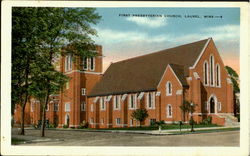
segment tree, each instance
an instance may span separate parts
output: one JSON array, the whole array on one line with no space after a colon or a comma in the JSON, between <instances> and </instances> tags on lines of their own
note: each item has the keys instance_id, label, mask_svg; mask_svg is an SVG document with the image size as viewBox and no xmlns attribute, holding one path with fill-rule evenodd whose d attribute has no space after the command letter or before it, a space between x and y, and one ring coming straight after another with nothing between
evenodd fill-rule
<instances>
[{"instance_id":1,"label":"tree","mask_svg":"<svg viewBox=\"0 0 250 156\"><path fill-rule=\"evenodd\" d=\"M140 108L142 109L137 109L134 111L133 112L131 115L131 117L138 121L139 121L140 126L141 128L141 124L144 120L145 122L145 119L148 117L148 113L146 109L144 109Z\"/></svg>"},{"instance_id":2,"label":"tree","mask_svg":"<svg viewBox=\"0 0 250 156\"><path fill-rule=\"evenodd\" d=\"M194 111L195 113L195 108L196 104L195 104L191 101L192 102L184 100L182 105L180 107L181 111L182 110L184 118L184 122L185 120L186 112L187 114L191 113L191 117L190 121L191 123L195 121L193 121L193 116L192 115Z\"/></svg>"},{"instance_id":3,"label":"tree","mask_svg":"<svg viewBox=\"0 0 250 156\"><path fill-rule=\"evenodd\" d=\"M239 83L238 84L239 77L236 71L231 68L232 67L226 66L225 67L225 68L227 71L233 84L233 88L235 93L239 93L240 92Z\"/></svg>"},{"instance_id":4,"label":"tree","mask_svg":"<svg viewBox=\"0 0 250 156\"><path fill-rule=\"evenodd\" d=\"M92 8L44 8L15 8L17 18L14 20L20 25L32 25L32 29L27 31L34 32L30 38L36 42L30 46L31 42L26 42L26 39L22 40L21 45L27 44L29 48L32 47L34 52L32 56L35 58L33 64L27 63L29 66L29 72L27 77L30 78L30 84L27 88L27 96L31 95L41 100L42 109L43 113L42 122L41 136L44 136L44 131L46 111L45 110L49 100L49 96L55 92L59 92L66 80L65 76L55 70L53 66L56 58L70 54L76 60L82 57L90 57L96 55L94 42L91 38L91 36L96 35L96 31L92 29L90 24L97 24L101 17L94 11L96 10ZM31 54L26 52L24 48L20 54L27 55ZM26 20L26 11L30 14ZM26 34L26 33L20 35L22 39ZM23 114L22 118L24 118Z\"/></svg>"},{"instance_id":5,"label":"tree","mask_svg":"<svg viewBox=\"0 0 250 156\"><path fill-rule=\"evenodd\" d=\"M22 9L13 7L12 12L12 65L11 90L11 94L12 98L11 99L12 115L14 114L14 110L17 103L21 109L20 115L21 123L21 129L20 134L24 136L24 124L25 110L26 104L29 98L29 89L31 82L30 80L31 66L34 63L37 43L36 34L39 34L35 28L36 24L32 8L22 8Z\"/></svg>"},{"instance_id":6,"label":"tree","mask_svg":"<svg viewBox=\"0 0 250 156\"><path fill-rule=\"evenodd\" d=\"M235 106L234 113L236 116L240 111L240 103L236 101L236 99L235 98L237 93L240 93L239 82L238 84L239 80L239 77L236 71L231 68L232 67L226 66L225 68L227 71L233 84L234 100L234 108Z\"/></svg>"},{"instance_id":7,"label":"tree","mask_svg":"<svg viewBox=\"0 0 250 156\"><path fill-rule=\"evenodd\" d=\"M183 120L186 121L186 113L188 113L190 109L190 102L185 100L184 100L181 106L179 106L183 113Z\"/></svg>"}]
</instances>

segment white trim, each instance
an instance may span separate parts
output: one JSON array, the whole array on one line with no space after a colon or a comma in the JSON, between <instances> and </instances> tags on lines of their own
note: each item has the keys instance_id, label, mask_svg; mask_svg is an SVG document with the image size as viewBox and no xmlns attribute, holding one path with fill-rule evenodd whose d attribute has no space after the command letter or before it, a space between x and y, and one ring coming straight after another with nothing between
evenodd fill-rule
<instances>
[{"instance_id":1,"label":"white trim","mask_svg":"<svg viewBox=\"0 0 250 156\"><path fill-rule=\"evenodd\" d=\"M65 102L65 110L63 111L68 112L70 112L71 109L70 108L71 103L69 102Z\"/></svg>"},{"instance_id":2,"label":"white trim","mask_svg":"<svg viewBox=\"0 0 250 156\"><path fill-rule=\"evenodd\" d=\"M122 94L122 99L120 100L124 101L126 99L127 95L128 94L124 94L123 96Z\"/></svg>"},{"instance_id":3,"label":"white trim","mask_svg":"<svg viewBox=\"0 0 250 156\"><path fill-rule=\"evenodd\" d=\"M171 104L168 104L166 108L166 117L168 118L172 118L173 116L173 108ZM169 115L169 105L171 108L171 115Z\"/></svg>"},{"instance_id":4,"label":"white trim","mask_svg":"<svg viewBox=\"0 0 250 156\"><path fill-rule=\"evenodd\" d=\"M221 87L221 68L220 68L220 65L217 62L215 66L215 70L216 72L215 72L216 75L215 75L216 79L215 79L215 85L216 87ZM219 82L219 85L217 85L217 82ZM217 66L219 70L217 71ZM218 78L217 78L217 74L218 74ZM218 72L219 71L219 72Z\"/></svg>"},{"instance_id":5,"label":"white trim","mask_svg":"<svg viewBox=\"0 0 250 156\"><path fill-rule=\"evenodd\" d=\"M100 97L99 96L95 98L93 102L96 103Z\"/></svg>"},{"instance_id":6,"label":"white trim","mask_svg":"<svg viewBox=\"0 0 250 156\"><path fill-rule=\"evenodd\" d=\"M129 97L129 109L132 110L136 109L136 105L137 103L136 100L137 102L136 94L130 94ZM133 107L131 107L132 102L131 104L131 98L133 98Z\"/></svg>"},{"instance_id":7,"label":"white trim","mask_svg":"<svg viewBox=\"0 0 250 156\"><path fill-rule=\"evenodd\" d=\"M176 93L176 95L182 95L182 90L177 90Z\"/></svg>"},{"instance_id":8,"label":"white trim","mask_svg":"<svg viewBox=\"0 0 250 156\"><path fill-rule=\"evenodd\" d=\"M165 91L166 89L166 96L171 96L173 94L173 90L172 87L173 89L172 84L170 81L167 81L165 88L166 86ZM169 88L169 83L170 85L171 88ZM171 92L169 92L170 89Z\"/></svg>"},{"instance_id":9,"label":"white trim","mask_svg":"<svg viewBox=\"0 0 250 156\"><path fill-rule=\"evenodd\" d=\"M86 107L86 102L82 102L81 105L81 111L85 111Z\"/></svg>"},{"instance_id":10,"label":"white trim","mask_svg":"<svg viewBox=\"0 0 250 156\"><path fill-rule=\"evenodd\" d=\"M159 90L157 93L156 91L156 96L160 96L161 94L161 92Z\"/></svg>"},{"instance_id":11,"label":"white trim","mask_svg":"<svg viewBox=\"0 0 250 156\"><path fill-rule=\"evenodd\" d=\"M69 89L70 82L68 80L65 84L65 89Z\"/></svg>"},{"instance_id":12,"label":"white trim","mask_svg":"<svg viewBox=\"0 0 250 156\"><path fill-rule=\"evenodd\" d=\"M195 62L193 66L188 69L194 69L198 63L206 49L208 45L212 38L209 38L206 43L202 50L202 51L199 56L197 60Z\"/></svg>"},{"instance_id":13,"label":"white trim","mask_svg":"<svg viewBox=\"0 0 250 156\"><path fill-rule=\"evenodd\" d=\"M144 92L141 92L138 97L139 100L141 100L144 95Z\"/></svg>"},{"instance_id":14,"label":"white trim","mask_svg":"<svg viewBox=\"0 0 250 156\"><path fill-rule=\"evenodd\" d=\"M155 109L155 92L148 92L146 98L147 96L147 101L146 99L147 103L147 108L150 109ZM151 102L150 102L149 98L151 95ZM151 104L151 107L149 107L149 106L149 101Z\"/></svg>"},{"instance_id":15,"label":"white trim","mask_svg":"<svg viewBox=\"0 0 250 156\"><path fill-rule=\"evenodd\" d=\"M209 73L210 77L209 75L210 81L210 86L214 87L215 85L216 87L215 82L215 72L214 68L215 64L215 58L213 54L210 54L209 57L209 70L210 68ZM212 68L214 69L211 69L211 56L212 58ZM211 74L213 71L213 75ZM213 78L213 82L212 80ZM212 83L214 84L211 84Z\"/></svg>"},{"instance_id":16,"label":"white trim","mask_svg":"<svg viewBox=\"0 0 250 156\"><path fill-rule=\"evenodd\" d=\"M106 101L109 102L111 100L112 96L113 95L111 95L107 97Z\"/></svg>"},{"instance_id":17,"label":"white trim","mask_svg":"<svg viewBox=\"0 0 250 156\"><path fill-rule=\"evenodd\" d=\"M204 61L204 63L203 63L203 84L204 84L204 86L208 86L209 85L209 68L208 67L209 65L207 60ZM207 79L207 83L205 83L205 79ZM205 69L205 63L207 68ZM205 73L206 73L206 76L205 76ZM206 72L205 71L206 71Z\"/></svg>"},{"instance_id":18,"label":"white trim","mask_svg":"<svg viewBox=\"0 0 250 156\"><path fill-rule=\"evenodd\" d=\"M90 71L95 71L95 57L91 57L90 59L89 57L90 67ZM93 69L91 69L91 59L93 59Z\"/></svg>"},{"instance_id":19,"label":"white trim","mask_svg":"<svg viewBox=\"0 0 250 156\"><path fill-rule=\"evenodd\" d=\"M194 76L196 80L199 79L200 79L200 77L197 72L193 72L193 76Z\"/></svg>"},{"instance_id":20,"label":"white trim","mask_svg":"<svg viewBox=\"0 0 250 156\"><path fill-rule=\"evenodd\" d=\"M217 104L218 100L215 94L213 92L208 99L208 107L209 105L208 109L209 108L208 112L210 113L208 114L217 114L218 112L217 108L219 107L217 106L218 102ZM214 98L214 113L211 113L210 106L210 102L211 98Z\"/></svg>"},{"instance_id":21,"label":"white trim","mask_svg":"<svg viewBox=\"0 0 250 156\"><path fill-rule=\"evenodd\" d=\"M102 73L100 72L96 72L86 71L76 70L72 70L68 72L63 73L66 74L70 74L76 72L82 73L91 74L102 75Z\"/></svg>"},{"instance_id":22,"label":"white trim","mask_svg":"<svg viewBox=\"0 0 250 156\"><path fill-rule=\"evenodd\" d=\"M100 97L99 101L100 107L100 109L101 111L106 110L106 103L104 99L104 97Z\"/></svg>"},{"instance_id":23,"label":"white trim","mask_svg":"<svg viewBox=\"0 0 250 156\"><path fill-rule=\"evenodd\" d=\"M86 95L86 88L81 88L81 94L82 96Z\"/></svg>"},{"instance_id":24,"label":"white trim","mask_svg":"<svg viewBox=\"0 0 250 156\"><path fill-rule=\"evenodd\" d=\"M217 107L218 112L221 111L222 108L221 103L222 102L217 102L217 105L218 109Z\"/></svg>"},{"instance_id":25,"label":"white trim","mask_svg":"<svg viewBox=\"0 0 250 156\"><path fill-rule=\"evenodd\" d=\"M186 79L189 81L193 80L192 79L192 77L187 77Z\"/></svg>"},{"instance_id":26,"label":"white trim","mask_svg":"<svg viewBox=\"0 0 250 156\"><path fill-rule=\"evenodd\" d=\"M116 125L121 125L121 118L116 118L115 121L116 121ZM118 123L118 121L119 121L119 122Z\"/></svg>"},{"instance_id":27,"label":"white trim","mask_svg":"<svg viewBox=\"0 0 250 156\"><path fill-rule=\"evenodd\" d=\"M88 70L88 61L89 59L87 57L83 57L83 70ZM85 62L86 64L86 69L85 66ZM85 59L86 59L86 60L85 61Z\"/></svg>"},{"instance_id":28,"label":"white trim","mask_svg":"<svg viewBox=\"0 0 250 156\"><path fill-rule=\"evenodd\" d=\"M115 95L117 96L113 96L113 106L114 110L120 110L120 104L121 106L120 101L121 100L120 95ZM117 108L116 106L117 103ZM118 100L118 101L117 102L117 100Z\"/></svg>"},{"instance_id":29,"label":"white trim","mask_svg":"<svg viewBox=\"0 0 250 156\"><path fill-rule=\"evenodd\" d=\"M171 66L168 64L159 82L157 86L157 89L163 80L164 75L165 75L168 68L169 67L172 72L177 80L182 87L182 85L180 81L173 70Z\"/></svg>"}]
</instances>

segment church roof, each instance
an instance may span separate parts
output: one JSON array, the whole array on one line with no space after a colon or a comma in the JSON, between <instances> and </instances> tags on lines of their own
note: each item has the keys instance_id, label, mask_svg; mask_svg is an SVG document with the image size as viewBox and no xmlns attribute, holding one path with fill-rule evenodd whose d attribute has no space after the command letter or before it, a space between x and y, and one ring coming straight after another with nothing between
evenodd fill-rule
<instances>
[{"instance_id":1,"label":"church roof","mask_svg":"<svg viewBox=\"0 0 250 156\"><path fill-rule=\"evenodd\" d=\"M88 95L89 97L98 96L103 96L108 95L119 94L132 93L146 91L152 91L157 90L157 87L165 71L167 66L170 65L173 70L183 86L187 86L186 77L188 74L188 68L194 65L206 44L209 39L205 39L207 40L203 40L179 46L172 48L163 50L145 55L132 58L114 63L111 64L104 74L100 81L96 84L92 90Z\"/></svg>"}]
</instances>

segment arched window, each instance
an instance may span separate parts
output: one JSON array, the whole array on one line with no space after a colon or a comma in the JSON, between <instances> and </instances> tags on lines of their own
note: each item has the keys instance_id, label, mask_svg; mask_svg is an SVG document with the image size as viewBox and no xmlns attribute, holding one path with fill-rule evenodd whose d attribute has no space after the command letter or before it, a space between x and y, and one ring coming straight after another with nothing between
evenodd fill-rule
<instances>
[{"instance_id":1,"label":"arched window","mask_svg":"<svg viewBox=\"0 0 250 156\"><path fill-rule=\"evenodd\" d=\"M214 86L214 57L212 54L210 57L210 82L211 86Z\"/></svg>"},{"instance_id":2,"label":"arched window","mask_svg":"<svg viewBox=\"0 0 250 156\"><path fill-rule=\"evenodd\" d=\"M166 95L168 96L172 95L172 85L170 81L168 81L166 85Z\"/></svg>"},{"instance_id":3,"label":"arched window","mask_svg":"<svg viewBox=\"0 0 250 156\"><path fill-rule=\"evenodd\" d=\"M220 75L221 77L220 72L220 67L218 63L216 66L216 86L219 87L220 87L221 83L221 78Z\"/></svg>"},{"instance_id":4,"label":"arched window","mask_svg":"<svg viewBox=\"0 0 250 156\"><path fill-rule=\"evenodd\" d=\"M203 73L204 81L204 85L208 85L208 65L207 61L205 61L203 67Z\"/></svg>"},{"instance_id":5,"label":"arched window","mask_svg":"<svg viewBox=\"0 0 250 156\"><path fill-rule=\"evenodd\" d=\"M168 104L166 109L167 117L168 118L172 118L172 108L171 104Z\"/></svg>"}]
</instances>

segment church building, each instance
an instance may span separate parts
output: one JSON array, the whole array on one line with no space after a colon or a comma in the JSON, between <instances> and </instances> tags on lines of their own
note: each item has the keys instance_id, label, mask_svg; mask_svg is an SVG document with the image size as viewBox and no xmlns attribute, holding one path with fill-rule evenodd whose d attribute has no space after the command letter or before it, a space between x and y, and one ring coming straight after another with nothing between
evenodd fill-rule
<instances>
[{"instance_id":1,"label":"church building","mask_svg":"<svg viewBox=\"0 0 250 156\"><path fill-rule=\"evenodd\" d=\"M71 127L78 127L82 121L88 122L90 128L132 127L139 125L131 116L132 112L140 108L145 108L149 115L142 125L149 125L153 122L163 120L167 123L171 123L185 120L180 107L184 101L191 101L195 106L195 112L192 114L195 121L200 122L210 116L212 117L212 122L219 125L225 125L229 119L234 119L233 114L234 107L233 94L233 88L232 83L224 66L223 62L212 38L207 39L144 55L128 59L111 64L104 74L102 74L102 64L103 56L101 46L97 46L98 56L91 58L85 58L76 61L82 61L82 65L80 68L73 63L71 56L63 57L60 61L60 70L71 78L69 82L65 84L65 88L60 94L51 96L51 101L47 109L47 117L50 122L57 124L59 128L67 124ZM36 124L40 117L39 109L39 101L33 100L26 106L26 124ZM18 123L18 118L17 113L15 118Z\"/></svg>"}]
</instances>

